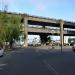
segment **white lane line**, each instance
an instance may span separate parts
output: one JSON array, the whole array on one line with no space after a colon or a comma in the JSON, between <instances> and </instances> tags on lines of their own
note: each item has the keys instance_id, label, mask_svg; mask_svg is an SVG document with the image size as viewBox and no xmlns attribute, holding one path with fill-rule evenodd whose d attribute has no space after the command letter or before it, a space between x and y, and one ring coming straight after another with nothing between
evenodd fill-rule
<instances>
[{"instance_id":1,"label":"white lane line","mask_svg":"<svg viewBox=\"0 0 75 75\"><path fill-rule=\"evenodd\" d=\"M0 64L0 67L8 65L8 63L4 63L6 64Z\"/></svg>"},{"instance_id":2,"label":"white lane line","mask_svg":"<svg viewBox=\"0 0 75 75\"><path fill-rule=\"evenodd\" d=\"M49 70L50 72L52 70L56 75L60 75L49 63L45 60L43 60L43 62Z\"/></svg>"},{"instance_id":3,"label":"white lane line","mask_svg":"<svg viewBox=\"0 0 75 75\"><path fill-rule=\"evenodd\" d=\"M7 63L3 64L0 64L0 70L4 69L1 67L3 67L9 64Z\"/></svg>"}]
</instances>

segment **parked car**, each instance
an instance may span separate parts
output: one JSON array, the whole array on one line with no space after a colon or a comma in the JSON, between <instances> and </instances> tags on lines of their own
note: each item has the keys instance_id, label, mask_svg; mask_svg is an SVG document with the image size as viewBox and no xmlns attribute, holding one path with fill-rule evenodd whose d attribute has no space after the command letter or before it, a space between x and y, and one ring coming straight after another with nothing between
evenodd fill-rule
<instances>
[{"instance_id":1,"label":"parked car","mask_svg":"<svg viewBox=\"0 0 75 75\"><path fill-rule=\"evenodd\" d=\"M72 47L73 52L75 52L75 42Z\"/></svg>"},{"instance_id":2,"label":"parked car","mask_svg":"<svg viewBox=\"0 0 75 75\"><path fill-rule=\"evenodd\" d=\"M0 56L3 56L4 52L4 49L2 48L0 48Z\"/></svg>"},{"instance_id":3,"label":"parked car","mask_svg":"<svg viewBox=\"0 0 75 75\"><path fill-rule=\"evenodd\" d=\"M68 43L64 43L64 46L70 46L70 44Z\"/></svg>"}]
</instances>

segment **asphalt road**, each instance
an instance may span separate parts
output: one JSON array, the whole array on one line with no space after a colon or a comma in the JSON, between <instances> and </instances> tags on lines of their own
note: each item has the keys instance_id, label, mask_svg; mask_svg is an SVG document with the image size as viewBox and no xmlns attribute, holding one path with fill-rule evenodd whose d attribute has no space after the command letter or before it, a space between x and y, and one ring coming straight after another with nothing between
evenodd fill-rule
<instances>
[{"instance_id":1,"label":"asphalt road","mask_svg":"<svg viewBox=\"0 0 75 75\"><path fill-rule=\"evenodd\" d=\"M71 51L73 50L70 49L64 49L62 53L61 54L60 50L49 50L34 48L30 48L20 49L21 48L17 49L16 50L5 54L4 57L0 57L0 75L75 75L75 53Z\"/></svg>"}]
</instances>

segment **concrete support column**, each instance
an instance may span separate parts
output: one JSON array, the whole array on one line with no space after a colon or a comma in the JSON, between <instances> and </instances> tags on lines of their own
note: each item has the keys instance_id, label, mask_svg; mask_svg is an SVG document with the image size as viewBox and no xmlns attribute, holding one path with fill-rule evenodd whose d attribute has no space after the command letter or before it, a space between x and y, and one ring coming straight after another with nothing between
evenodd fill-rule
<instances>
[{"instance_id":1,"label":"concrete support column","mask_svg":"<svg viewBox=\"0 0 75 75\"><path fill-rule=\"evenodd\" d=\"M27 47L28 45L28 33L27 29L28 27L28 21L26 16L24 19L24 43L23 47Z\"/></svg>"},{"instance_id":2,"label":"concrete support column","mask_svg":"<svg viewBox=\"0 0 75 75\"><path fill-rule=\"evenodd\" d=\"M63 24L64 26L64 21L61 20L59 21L60 25L60 41L62 47L64 44L64 31Z\"/></svg>"}]
</instances>

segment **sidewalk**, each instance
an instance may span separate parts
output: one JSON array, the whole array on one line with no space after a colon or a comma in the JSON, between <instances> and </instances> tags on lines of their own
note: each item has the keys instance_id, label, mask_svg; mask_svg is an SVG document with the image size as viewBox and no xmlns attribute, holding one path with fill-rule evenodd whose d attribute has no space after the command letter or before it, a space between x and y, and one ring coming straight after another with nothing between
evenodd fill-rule
<instances>
[{"instance_id":1,"label":"sidewalk","mask_svg":"<svg viewBox=\"0 0 75 75\"><path fill-rule=\"evenodd\" d=\"M54 47L52 48L52 46L39 46L40 47L35 47L37 48L44 49L61 49L61 47L62 46L53 46ZM63 46L62 48L65 49L72 49L72 46Z\"/></svg>"}]
</instances>

